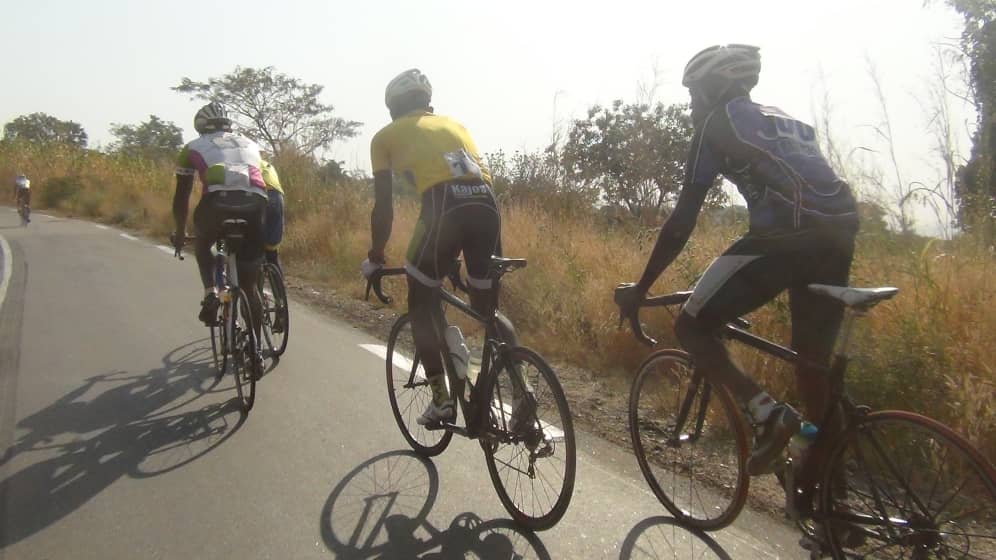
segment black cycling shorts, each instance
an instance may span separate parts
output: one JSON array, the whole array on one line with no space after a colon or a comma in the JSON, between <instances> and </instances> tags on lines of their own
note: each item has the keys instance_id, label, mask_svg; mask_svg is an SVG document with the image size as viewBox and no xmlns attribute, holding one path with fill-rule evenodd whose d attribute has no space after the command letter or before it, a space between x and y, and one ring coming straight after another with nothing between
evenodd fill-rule
<instances>
[{"instance_id":1,"label":"black cycling shorts","mask_svg":"<svg viewBox=\"0 0 996 560\"><path fill-rule=\"evenodd\" d=\"M209 247L220 238L222 231L222 222L227 219L245 219L248 223L247 231L238 255L240 264L259 264L264 254L264 217L268 199L260 195L242 191L217 191L206 193L194 211L193 220L197 247Z\"/></svg>"},{"instance_id":2,"label":"black cycling shorts","mask_svg":"<svg viewBox=\"0 0 996 560\"><path fill-rule=\"evenodd\" d=\"M749 233L736 242L721 256L714 260L699 280L682 310L704 329L717 329L731 320L751 312L788 289L792 331L792 348L818 363L828 361L842 320L843 308L838 301L810 292L806 285L814 283L847 286L854 248L854 231L828 228L816 230L804 230L758 235Z\"/></svg>"},{"instance_id":3,"label":"black cycling shorts","mask_svg":"<svg viewBox=\"0 0 996 560\"><path fill-rule=\"evenodd\" d=\"M488 272L492 255L501 255L501 242L500 238L501 222L494 195L490 187L482 182L470 183L446 183L434 186L423 193L421 212L408 248L405 266L407 273L424 285L437 288L462 250L467 271L469 284L478 289L488 289L492 287Z\"/></svg>"},{"instance_id":4,"label":"black cycling shorts","mask_svg":"<svg viewBox=\"0 0 996 560\"><path fill-rule=\"evenodd\" d=\"M31 190L26 188L23 189L19 188L16 192L16 200L18 204L22 202L30 207L31 201Z\"/></svg>"}]
</instances>

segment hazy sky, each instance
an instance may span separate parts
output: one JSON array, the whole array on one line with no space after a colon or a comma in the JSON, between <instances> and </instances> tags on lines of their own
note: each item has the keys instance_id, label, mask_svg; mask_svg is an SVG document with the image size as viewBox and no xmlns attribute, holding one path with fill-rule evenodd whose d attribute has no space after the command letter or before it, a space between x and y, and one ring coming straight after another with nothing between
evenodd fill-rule
<instances>
[{"instance_id":1,"label":"hazy sky","mask_svg":"<svg viewBox=\"0 0 996 560\"><path fill-rule=\"evenodd\" d=\"M764 69L753 97L809 121L826 89L836 110L835 135L854 146L873 142L868 125L879 121L865 60L875 61L886 93L900 149L900 161L910 180L933 181L930 147L924 131L925 117L918 100L926 100L926 81L932 76L933 44L957 40L962 20L939 1L924 9L921 0L729 1L615 0L611 2L541 0L488 2L410 0L351 2L323 0L241 1L35 0L3 3L4 30L0 37L0 124L26 113L40 111L82 123L94 145L110 143L110 123L136 123L154 114L183 126L186 140L193 138L192 116L200 104L169 90L185 76L199 81L231 71L236 66L275 66L279 71L325 86L324 101L334 104L340 116L364 122L361 135L335 148L333 155L349 167L369 170L368 139L390 119L382 103L385 83L405 67L420 67L433 82L435 110L463 121L484 151L542 148L556 125L584 115L590 104L637 100L641 84L657 83L656 98L667 103L687 101L687 92L680 85L681 70L689 57L706 46L734 41L760 45ZM960 128L975 120L969 108L960 103L953 107ZM962 129L961 147L966 154L970 145Z\"/></svg>"}]
</instances>

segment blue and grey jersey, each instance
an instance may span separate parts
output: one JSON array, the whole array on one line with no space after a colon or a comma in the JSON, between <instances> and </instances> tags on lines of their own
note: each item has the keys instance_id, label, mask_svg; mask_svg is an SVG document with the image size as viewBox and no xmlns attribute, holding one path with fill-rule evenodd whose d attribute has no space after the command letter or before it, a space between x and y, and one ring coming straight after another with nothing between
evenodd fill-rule
<instances>
[{"instance_id":1,"label":"blue and grey jersey","mask_svg":"<svg viewBox=\"0 0 996 560\"><path fill-rule=\"evenodd\" d=\"M858 219L855 199L848 184L838 177L820 151L813 127L795 119L775 107L762 106L745 97L738 97L711 112L697 128L687 162L685 189L709 189L720 174L736 185L748 204L751 231L802 229L813 227L833 227L856 228Z\"/></svg>"}]
</instances>

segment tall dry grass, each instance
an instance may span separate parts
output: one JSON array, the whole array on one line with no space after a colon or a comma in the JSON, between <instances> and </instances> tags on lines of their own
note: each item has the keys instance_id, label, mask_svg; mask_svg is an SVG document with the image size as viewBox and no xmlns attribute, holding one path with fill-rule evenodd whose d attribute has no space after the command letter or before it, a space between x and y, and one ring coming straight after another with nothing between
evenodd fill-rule
<instances>
[{"instance_id":1,"label":"tall dry grass","mask_svg":"<svg viewBox=\"0 0 996 560\"><path fill-rule=\"evenodd\" d=\"M852 285L894 285L902 290L897 298L881 305L859 324L848 388L862 401L874 406L910 409L938 418L969 437L991 460L996 458L996 408L992 406L996 376L996 303L993 299L994 258L993 249L970 237L944 242L905 239L882 230L861 233L852 274ZM618 330L611 291L618 282L638 279L657 232L635 226L610 225L594 214L568 211L540 201L505 200L502 210L505 254L529 259L529 268L511 275L503 285L502 307L515 322L525 342L550 358L576 363L604 375L627 375L647 353L626 330ZM168 162L147 162L66 148L0 143L0 177L10 177L18 169L32 178L36 205L131 227L162 237L172 229L170 214L174 167ZM361 181L324 185L308 161L289 158L276 162L287 189L287 227L281 255L291 273L360 298L363 288L357 269L369 246L370 189ZM711 259L739 235L744 226L703 219L681 258L657 282L655 294L689 288ZM759 353L738 349L735 353L744 367L780 396L792 397L792 374L786 366ZM394 231L387 253L395 263L400 262L417 217L418 203L411 195L396 199ZM788 342L788 303L782 298L751 315L755 332ZM643 319L665 346L675 344L667 310L645 311ZM405 287L400 283L390 290L401 297Z\"/></svg>"}]
</instances>

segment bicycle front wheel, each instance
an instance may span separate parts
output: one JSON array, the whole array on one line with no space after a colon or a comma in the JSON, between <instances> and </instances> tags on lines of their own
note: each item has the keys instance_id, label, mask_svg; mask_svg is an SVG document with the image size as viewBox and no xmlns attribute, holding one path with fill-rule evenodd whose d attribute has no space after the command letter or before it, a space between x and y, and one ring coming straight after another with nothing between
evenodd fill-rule
<instances>
[{"instance_id":1,"label":"bicycle front wheel","mask_svg":"<svg viewBox=\"0 0 996 560\"><path fill-rule=\"evenodd\" d=\"M503 505L517 523L532 530L548 529L557 523L566 511L573 493L576 470L575 436L572 419L566 398L559 382L551 368L538 354L524 347L515 347L508 350L504 360L497 363L499 369L491 374L485 389L490 401L490 431L482 441L490 477Z\"/></svg>"},{"instance_id":2,"label":"bicycle front wheel","mask_svg":"<svg viewBox=\"0 0 996 560\"><path fill-rule=\"evenodd\" d=\"M258 283L257 283L263 308L262 325L262 334L267 347L273 357L279 357L285 352L288 341L289 331L289 315L286 291L281 272L274 264L266 262L262 265Z\"/></svg>"},{"instance_id":3,"label":"bicycle front wheel","mask_svg":"<svg viewBox=\"0 0 996 560\"><path fill-rule=\"evenodd\" d=\"M386 362L387 387L389 399L396 422L406 440L415 452L424 457L436 456L444 451L451 441L452 433L441 429L430 430L416 422L432 399L432 390L428 383L425 371L415 347L410 316L406 314L398 318L393 326L388 340Z\"/></svg>"},{"instance_id":4,"label":"bicycle front wheel","mask_svg":"<svg viewBox=\"0 0 996 560\"><path fill-rule=\"evenodd\" d=\"M258 343L253 326L251 310L248 298L241 289L233 289L231 293L231 308L226 328L231 344L231 364L239 400L244 411L248 413L254 405L255 397L256 381L262 374L262 365L258 350Z\"/></svg>"},{"instance_id":5,"label":"bicycle front wheel","mask_svg":"<svg viewBox=\"0 0 996 560\"><path fill-rule=\"evenodd\" d=\"M700 530L715 530L729 525L741 511L748 493L749 478L745 468L747 453L747 435L745 425L726 389L713 386L703 377L695 374L688 354L679 350L661 350L650 355L640 367L632 385L629 406L629 424L633 449L644 477L658 500L682 523Z\"/></svg>"},{"instance_id":6,"label":"bicycle front wheel","mask_svg":"<svg viewBox=\"0 0 996 560\"><path fill-rule=\"evenodd\" d=\"M823 518L822 527L834 558L908 558L916 560L929 558L996 559L996 474L993 467L963 438L942 423L918 414L902 411L881 411L868 414L838 441L823 473L820 496L820 509Z\"/></svg>"}]
</instances>

